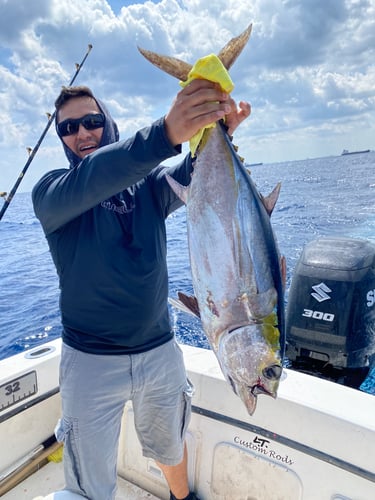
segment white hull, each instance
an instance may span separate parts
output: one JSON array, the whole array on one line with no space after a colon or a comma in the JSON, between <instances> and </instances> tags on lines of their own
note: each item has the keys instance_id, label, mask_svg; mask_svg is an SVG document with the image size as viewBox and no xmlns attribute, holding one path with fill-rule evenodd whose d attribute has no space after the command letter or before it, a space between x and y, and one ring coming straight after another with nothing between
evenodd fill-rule
<instances>
[{"instance_id":1,"label":"white hull","mask_svg":"<svg viewBox=\"0 0 375 500\"><path fill-rule=\"evenodd\" d=\"M182 345L189 376L195 386L192 418L188 433L189 463L189 477L192 488L205 500L373 500L375 496L375 396L285 368L277 400L259 395L257 408L252 418L248 415L243 404L224 380L215 357L211 351ZM12 392L10 381L17 381L22 375L35 371L37 376L37 392L6 408L0 409L0 477L0 492L6 481L5 474L51 435L60 413L60 403L58 391L58 366L60 354L60 339L28 352L29 358L22 354L0 361L0 388L2 401L12 401L4 393ZM124 413L118 468L119 478L119 498L153 498L145 493L150 491L156 498L169 499L168 489L160 471L152 460L143 458L134 430L132 409L129 404ZM45 495L63 486L62 465L51 463L3 496L4 500L32 499L38 495ZM45 354L39 357L29 355L46 349ZM144 492L130 485L126 481L138 485ZM19 398L15 391L13 397Z\"/></svg>"}]
</instances>

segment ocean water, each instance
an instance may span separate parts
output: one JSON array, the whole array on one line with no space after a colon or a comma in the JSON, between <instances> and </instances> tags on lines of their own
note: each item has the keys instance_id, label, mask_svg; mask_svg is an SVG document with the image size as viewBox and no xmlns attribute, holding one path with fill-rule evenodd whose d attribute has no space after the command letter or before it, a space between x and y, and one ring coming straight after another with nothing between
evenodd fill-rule
<instances>
[{"instance_id":1,"label":"ocean water","mask_svg":"<svg viewBox=\"0 0 375 500\"><path fill-rule=\"evenodd\" d=\"M280 180L282 184L280 196L272 216L272 222L281 253L286 256L287 266L286 301L294 269L305 244L321 236L340 236L362 238L375 242L375 152L369 153L258 165L250 167L252 176L262 194L268 194ZM58 301L59 292L56 274L41 227L33 213L30 193L18 193L14 198L0 224L0 360L60 336L61 331ZM192 293L186 238L185 211L183 207L167 219L168 239L168 262L170 281L170 295L175 297L178 291ZM171 309L171 317L176 334L180 342L205 348L210 348L198 321L187 314Z\"/></svg>"}]
</instances>

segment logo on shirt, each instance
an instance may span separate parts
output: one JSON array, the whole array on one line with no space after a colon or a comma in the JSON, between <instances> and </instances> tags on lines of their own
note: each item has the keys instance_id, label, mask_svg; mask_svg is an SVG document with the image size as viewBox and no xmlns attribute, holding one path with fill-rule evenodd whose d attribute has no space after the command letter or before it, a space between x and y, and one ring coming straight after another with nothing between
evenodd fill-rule
<instances>
[{"instance_id":1,"label":"logo on shirt","mask_svg":"<svg viewBox=\"0 0 375 500\"><path fill-rule=\"evenodd\" d=\"M133 211L135 207L135 205L133 201L128 202L128 203L123 199L118 199L118 204L115 203L113 199L109 199L102 202L101 201L101 206L106 209L112 211L113 211L122 215L129 213Z\"/></svg>"}]
</instances>

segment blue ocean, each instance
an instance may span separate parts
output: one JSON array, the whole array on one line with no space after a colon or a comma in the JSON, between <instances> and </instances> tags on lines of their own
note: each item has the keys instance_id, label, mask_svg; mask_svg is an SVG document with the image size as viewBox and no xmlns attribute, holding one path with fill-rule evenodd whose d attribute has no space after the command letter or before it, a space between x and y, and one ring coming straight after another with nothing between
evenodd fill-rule
<instances>
[{"instance_id":1,"label":"blue ocean","mask_svg":"<svg viewBox=\"0 0 375 500\"><path fill-rule=\"evenodd\" d=\"M251 174L261 193L267 195L280 180L282 184L280 196L272 216L272 222L280 250L287 260L287 276L286 301L294 269L305 244L321 236L340 236L362 238L375 242L375 151L367 153L346 155L250 166ZM17 193L0 223L0 360L58 337L61 333L58 299L59 293L57 277L42 230L33 212L30 193ZM170 281L170 296L176 296L178 290L190 294L192 290L186 236L185 211L182 207L167 220L168 240L168 261ZM210 348L198 321L190 316L171 308L171 318L178 339L181 343Z\"/></svg>"}]
</instances>

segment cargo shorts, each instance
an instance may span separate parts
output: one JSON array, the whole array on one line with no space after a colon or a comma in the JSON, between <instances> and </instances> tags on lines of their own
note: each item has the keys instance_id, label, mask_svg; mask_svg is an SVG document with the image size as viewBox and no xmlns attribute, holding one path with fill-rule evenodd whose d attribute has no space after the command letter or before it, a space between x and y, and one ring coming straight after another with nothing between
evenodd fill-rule
<instances>
[{"instance_id":1,"label":"cargo shorts","mask_svg":"<svg viewBox=\"0 0 375 500\"><path fill-rule=\"evenodd\" d=\"M94 500L110 500L115 498L117 478L116 470L119 437L124 406L127 401L132 400L136 431L141 444L144 455L166 465L178 465L183 459L185 434L190 419L193 388L186 374L182 351L174 338L159 347L143 353L127 355L100 355L85 353L63 344L60 367L60 390L62 398L62 416L55 430L57 440L64 443L64 468L66 489Z\"/></svg>"}]
</instances>

